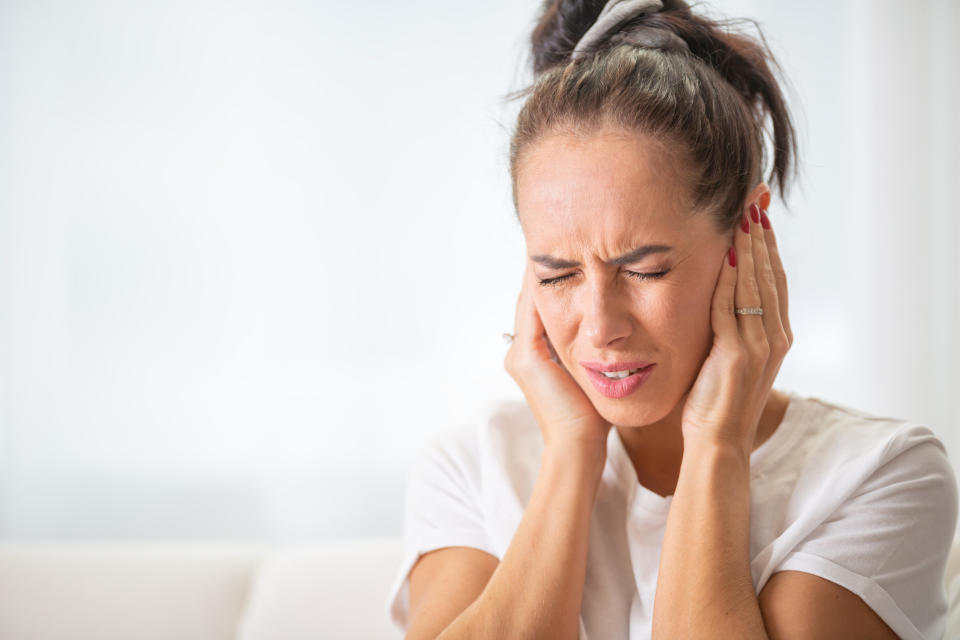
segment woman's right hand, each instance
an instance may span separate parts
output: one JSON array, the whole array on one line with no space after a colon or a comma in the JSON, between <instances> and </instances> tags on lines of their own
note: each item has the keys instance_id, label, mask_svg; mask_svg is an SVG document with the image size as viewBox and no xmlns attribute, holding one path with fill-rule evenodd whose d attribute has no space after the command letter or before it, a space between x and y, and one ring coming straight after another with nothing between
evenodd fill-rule
<instances>
[{"instance_id":1,"label":"woman's right hand","mask_svg":"<svg viewBox=\"0 0 960 640\"><path fill-rule=\"evenodd\" d=\"M606 452L606 442L611 424L599 415L589 398L559 361L552 360L552 347L533 299L533 289L537 284L535 275L528 265L516 308L514 336L504 361L505 368L521 389L537 421L547 447L570 445L579 450L593 446L598 447L591 450Z\"/></svg>"}]
</instances>

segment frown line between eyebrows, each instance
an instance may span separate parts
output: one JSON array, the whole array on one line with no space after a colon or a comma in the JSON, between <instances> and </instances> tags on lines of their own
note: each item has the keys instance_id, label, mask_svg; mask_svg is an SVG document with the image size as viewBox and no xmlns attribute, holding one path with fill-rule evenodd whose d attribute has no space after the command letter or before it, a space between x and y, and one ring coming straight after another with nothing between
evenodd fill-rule
<instances>
[{"instance_id":1,"label":"frown line between eyebrows","mask_svg":"<svg viewBox=\"0 0 960 640\"><path fill-rule=\"evenodd\" d=\"M641 260L648 255L658 253L665 253L673 250L670 246L654 244L655 245L644 245L634 249L620 256L607 261L606 264L611 265L620 266L633 263ZM556 269L573 268L581 266L581 263L548 255L534 255L529 258L537 263L549 268Z\"/></svg>"}]
</instances>

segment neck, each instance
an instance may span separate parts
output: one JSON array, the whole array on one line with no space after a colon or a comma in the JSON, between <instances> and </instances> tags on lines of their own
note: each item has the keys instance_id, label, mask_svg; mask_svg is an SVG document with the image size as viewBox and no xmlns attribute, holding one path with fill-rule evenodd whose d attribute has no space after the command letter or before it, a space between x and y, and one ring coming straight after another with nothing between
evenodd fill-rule
<instances>
[{"instance_id":1,"label":"neck","mask_svg":"<svg viewBox=\"0 0 960 640\"><path fill-rule=\"evenodd\" d=\"M658 422L640 427L615 427L634 467L639 483L660 496L673 495L677 484L683 453L683 440L681 428L682 411L687 399L686 393L670 413ZM753 447L754 451L774 433L781 422L789 401L787 394L772 389L760 419Z\"/></svg>"}]
</instances>

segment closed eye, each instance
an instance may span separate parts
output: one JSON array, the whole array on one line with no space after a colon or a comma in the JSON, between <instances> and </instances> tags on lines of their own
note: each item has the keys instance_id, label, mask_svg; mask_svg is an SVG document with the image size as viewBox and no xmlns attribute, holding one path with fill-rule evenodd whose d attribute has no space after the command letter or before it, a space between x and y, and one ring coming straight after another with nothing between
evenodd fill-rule
<instances>
[{"instance_id":1,"label":"closed eye","mask_svg":"<svg viewBox=\"0 0 960 640\"><path fill-rule=\"evenodd\" d=\"M669 270L652 273L643 273L624 270L627 275L641 280L656 279L665 275ZM576 274L567 274L565 275L552 278L540 279L538 283L542 286L556 286Z\"/></svg>"}]
</instances>

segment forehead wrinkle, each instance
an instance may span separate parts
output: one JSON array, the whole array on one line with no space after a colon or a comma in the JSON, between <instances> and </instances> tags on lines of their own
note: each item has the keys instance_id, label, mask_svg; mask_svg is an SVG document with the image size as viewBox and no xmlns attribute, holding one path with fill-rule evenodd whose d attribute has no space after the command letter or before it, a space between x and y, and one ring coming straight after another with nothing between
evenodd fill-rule
<instances>
[{"instance_id":1,"label":"forehead wrinkle","mask_svg":"<svg viewBox=\"0 0 960 640\"><path fill-rule=\"evenodd\" d=\"M683 249L690 239L691 234L673 232L672 228L664 223L664 216L644 216L618 212L617 214L603 215L590 219L572 217L573 225L551 225L547 233L540 232L535 253L574 262L587 263L595 259L604 263L608 263L644 245L666 245L672 247L674 252ZM663 257L664 253L654 253L650 257Z\"/></svg>"},{"instance_id":2,"label":"forehead wrinkle","mask_svg":"<svg viewBox=\"0 0 960 640\"><path fill-rule=\"evenodd\" d=\"M579 212L572 205L569 209L557 210L551 213L549 229L538 229L553 237L549 243L559 248L568 247L581 254L590 251L604 261L620 256L644 244L664 244L674 246L678 244L675 234L670 233L674 214L673 207L657 208L657 203L648 200L642 204L647 205L645 210L636 210L638 202L621 197L614 197L602 207L597 207L592 215ZM549 252L556 257L581 260L571 255L561 255Z\"/></svg>"},{"instance_id":3,"label":"forehead wrinkle","mask_svg":"<svg viewBox=\"0 0 960 640\"><path fill-rule=\"evenodd\" d=\"M530 150L521 174L521 199L526 202L529 214L521 217L521 225L530 239L529 232L534 232L537 253L582 262L586 251L592 251L604 261L624 254L640 245L654 243L680 247L688 234L668 234L684 218L684 191L681 187L670 152L662 144L645 137L602 133L588 138L558 135L544 139Z\"/></svg>"}]
</instances>

